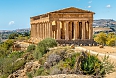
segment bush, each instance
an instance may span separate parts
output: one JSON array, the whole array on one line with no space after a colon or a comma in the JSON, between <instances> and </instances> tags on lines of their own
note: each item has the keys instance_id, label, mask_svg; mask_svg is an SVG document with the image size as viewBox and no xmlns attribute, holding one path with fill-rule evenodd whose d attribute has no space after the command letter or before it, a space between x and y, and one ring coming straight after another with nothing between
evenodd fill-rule
<instances>
[{"instance_id":1,"label":"bush","mask_svg":"<svg viewBox=\"0 0 116 78\"><path fill-rule=\"evenodd\" d=\"M23 54L25 52L16 51L13 52L8 55L9 58L11 58L15 57L20 58Z\"/></svg>"},{"instance_id":2,"label":"bush","mask_svg":"<svg viewBox=\"0 0 116 78\"><path fill-rule=\"evenodd\" d=\"M95 38L95 41L98 42L98 43L103 45L106 44L107 39L107 35L104 33L103 32L99 33Z\"/></svg>"},{"instance_id":3,"label":"bush","mask_svg":"<svg viewBox=\"0 0 116 78\"><path fill-rule=\"evenodd\" d=\"M115 46L115 43L116 39L114 38L112 38L110 39L105 43L109 46Z\"/></svg>"},{"instance_id":4,"label":"bush","mask_svg":"<svg viewBox=\"0 0 116 78\"><path fill-rule=\"evenodd\" d=\"M38 43L38 44L34 53L33 54L35 58L35 59L39 59L40 58L46 53L47 53L48 49L49 48L57 46L57 44L55 40L51 38L47 38L45 39Z\"/></svg>"},{"instance_id":5,"label":"bush","mask_svg":"<svg viewBox=\"0 0 116 78\"><path fill-rule=\"evenodd\" d=\"M50 64L47 66L53 66L58 63L61 59L60 55L54 54L53 54L49 55L49 57L47 59L47 64Z\"/></svg>"},{"instance_id":6,"label":"bush","mask_svg":"<svg viewBox=\"0 0 116 78\"><path fill-rule=\"evenodd\" d=\"M29 45L27 49L27 52L33 52L35 50L36 46L34 45Z\"/></svg>"},{"instance_id":7,"label":"bush","mask_svg":"<svg viewBox=\"0 0 116 78\"><path fill-rule=\"evenodd\" d=\"M98 69L100 72L101 63L99 59L98 60L97 56L92 55L88 54L88 55L85 59L84 57L82 61L81 59L81 69L82 69L84 74L95 74L96 73L96 69Z\"/></svg>"}]
</instances>

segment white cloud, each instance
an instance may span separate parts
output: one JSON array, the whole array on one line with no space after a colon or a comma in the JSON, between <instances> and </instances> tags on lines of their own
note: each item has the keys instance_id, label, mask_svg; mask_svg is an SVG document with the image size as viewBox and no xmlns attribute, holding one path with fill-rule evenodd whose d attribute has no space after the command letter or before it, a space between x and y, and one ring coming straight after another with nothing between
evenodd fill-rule
<instances>
[{"instance_id":1,"label":"white cloud","mask_svg":"<svg viewBox=\"0 0 116 78\"><path fill-rule=\"evenodd\" d=\"M10 21L9 24L9 25L13 25L15 22L14 21Z\"/></svg>"},{"instance_id":2,"label":"white cloud","mask_svg":"<svg viewBox=\"0 0 116 78\"><path fill-rule=\"evenodd\" d=\"M88 2L89 4L93 2L91 1Z\"/></svg>"},{"instance_id":3,"label":"white cloud","mask_svg":"<svg viewBox=\"0 0 116 78\"><path fill-rule=\"evenodd\" d=\"M112 6L110 5L105 6L108 8L109 8Z\"/></svg>"},{"instance_id":4,"label":"white cloud","mask_svg":"<svg viewBox=\"0 0 116 78\"><path fill-rule=\"evenodd\" d=\"M91 6L88 6L88 8L91 8Z\"/></svg>"}]
</instances>

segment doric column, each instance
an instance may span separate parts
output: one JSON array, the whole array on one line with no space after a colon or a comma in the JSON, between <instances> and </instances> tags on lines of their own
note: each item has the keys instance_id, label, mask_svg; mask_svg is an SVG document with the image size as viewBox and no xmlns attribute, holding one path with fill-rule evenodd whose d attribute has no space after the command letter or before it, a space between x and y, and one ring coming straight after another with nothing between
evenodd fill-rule
<instances>
[{"instance_id":1,"label":"doric column","mask_svg":"<svg viewBox=\"0 0 116 78\"><path fill-rule=\"evenodd\" d=\"M43 23L41 23L40 28L40 36L42 40L43 38Z\"/></svg>"},{"instance_id":2,"label":"doric column","mask_svg":"<svg viewBox=\"0 0 116 78\"><path fill-rule=\"evenodd\" d=\"M47 38L47 23L46 21L45 28L45 38Z\"/></svg>"},{"instance_id":3,"label":"doric column","mask_svg":"<svg viewBox=\"0 0 116 78\"><path fill-rule=\"evenodd\" d=\"M37 38L39 38L39 23L37 23Z\"/></svg>"},{"instance_id":4,"label":"doric column","mask_svg":"<svg viewBox=\"0 0 116 78\"><path fill-rule=\"evenodd\" d=\"M89 39L93 39L93 28L91 20L89 23Z\"/></svg>"},{"instance_id":5,"label":"doric column","mask_svg":"<svg viewBox=\"0 0 116 78\"><path fill-rule=\"evenodd\" d=\"M82 40L86 39L85 38L85 21L82 21Z\"/></svg>"},{"instance_id":6,"label":"doric column","mask_svg":"<svg viewBox=\"0 0 116 78\"><path fill-rule=\"evenodd\" d=\"M57 21L57 40L60 40L61 38L61 32L60 25L60 21Z\"/></svg>"},{"instance_id":7,"label":"doric column","mask_svg":"<svg viewBox=\"0 0 116 78\"><path fill-rule=\"evenodd\" d=\"M37 24L34 24L34 37L37 38Z\"/></svg>"},{"instance_id":8,"label":"doric column","mask_svg":"<svg viewBox=\"0 0 116 78\"><path fill-rule=\"evenodd\" d=\"M77 39L79 39L79 32L80 34L79 29L79 21L77 21Z\"/></svg>"},{"instance_id":9,"label":"doric column","mask_svg":"<svg viewBox=\"0 0 116 78\"><path fill-rule=\"evenodd\" d=\"M47 21L46 26L46 38L50 37L49 36L49 23Z\"/></svg>"},{"instance_id":10,"label":"doric column","mask_svg":"<svg viewBox=\"0 0 116 78\"><path fill-rule=\"evenodd\" d=\"M45 39L45 21L43 24L43 39Z\"/></svg>"},{"instance_id":11,"label":"doric column","mask_svg":"<svg viewBox=\"0 0 116 78\"><path fill-rule=\"evenodd\" d=\"M87 21L86 24L86 39L89 39L89 25Z\"/></svg>"},{"instance_id":12,"label":"doric column","mask_svg":"<svg viewBox=\"0 0 116 78\"><path fill-rule=\"evenodd\" d=\"M31 37L33 37L33 24L31 24Z\"/></svg>"},{"instance_id":13,"label":"doric column","mask_svg":"<svg viewBox=\"0 0 116 78\"><path fill-rule=\"evenodd\" d=\"M46 21L44 24L44 40L46 37Z\"/></svg>"},{"instance_id":14,"label":"doric column","mask_svg":"<svg viewBox=\"0 0 116 78\"><path fill-rule=\"evenodd\" d=\"M48 24L49 28L49 33L48 31L49 35L49 38L52 38L52 22L49 22L49 26Z\"/></svg>"},{"instance_id":15,"label":"doric column","mask_svg":"<svg viewBox=\"0 0 116 78\"><path fill-rule=\"evenodd\" d=\"M74 40L78 39L77 38L77 33L78 35L77 30L77 21L74 21Z\"/></svg>"},{"instance_id":16,"label":"doric column","mask_svg":"<svg viewBox=\"0 0 116 78\"><path fill-rule=\"evenodd\" d=\"M66 21L64 22L65 32L65 40L69 40L69 30L68 32L69 28L68 23L70 22Z\"/></svg>"}]
</instances>

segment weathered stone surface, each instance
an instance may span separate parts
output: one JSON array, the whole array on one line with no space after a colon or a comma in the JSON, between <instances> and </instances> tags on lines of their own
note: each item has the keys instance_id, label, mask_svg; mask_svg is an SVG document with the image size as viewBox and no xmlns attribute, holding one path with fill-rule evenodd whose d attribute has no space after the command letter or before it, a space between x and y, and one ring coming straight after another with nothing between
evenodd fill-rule
<instances>
[{"instance_id":1,"label":"weathered stone surface","mask_svg":"<svg viewBox=\"0 0 116 78\"><path fill-rule=\"evenodd\" d=\"M93 30L92 24L93 22L93 14L95 13L88 11L73 7L69 7L71 8L67 8L60 10L52 12L49 12L49 13L38 16L35 16L30 18L31 28L31 37L29 41L33 43L37 43L42 40L49 37L53 38L57 40L69 40L70 43L70 40L84 40L88 39L90 41L92 40ZM67 43L69 42L64 42Z\"/></svg>"}]
</instances>

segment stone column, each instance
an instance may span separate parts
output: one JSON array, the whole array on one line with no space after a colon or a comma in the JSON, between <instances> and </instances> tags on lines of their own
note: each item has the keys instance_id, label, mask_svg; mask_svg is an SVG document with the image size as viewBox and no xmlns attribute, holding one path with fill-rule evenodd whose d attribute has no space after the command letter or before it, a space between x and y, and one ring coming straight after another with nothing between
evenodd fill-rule
<instances>
[{"instance_id":1,"label":"stone column","mask_svg":"<svg viewBox=\"0 0 116 78\"><path fill-rule=\"evenodd\" d=\"M77 40L79 37L79 32L80 34L79 29L79 21L77 21Z\"/></svg>"},{"instance_id":2,"label":"stone column","mask_svg":"<svg viewBox=\"0 0 116 78\"><path fill-rule=\"evenodd\" d=\"M33 37L33 24L31 24L31 37Z\"/></svg>"},{"instance_id":3,"label":"stone column","mask_svg":"<svg viewBox=\"0 0 116 78\"><path fill-rule=\"evenodd\" d=\"M43 23L41 23L41 39L43 39Z\"/></svg>"},{"instance_id":4,"label":"stone column","mask_svg":"<svg viewBox=\"0 0 116 78\"><path fill-rule=\"evenodd\" d=\"M46 38L50 37L49 36L49 23L47 21L46 26Z\"/></svg>"},{"instance_id":5,"label":"stone column","mask_svg":"<svg viewBox=\"0 0 116 78\"><path fill-rule=\"evenodd\" d=\"M77 30L77 21L74 21L74 40L77 40L77 33L78 35Z\"/></svg>"},{"instance_id":6,"label":"stone column","mask_svg":"<svg viewBox=\"0 0 116 78\"><path fill-rule=\"evenodd\" d=\"M37 38L37 24L34 24L34 37Z\"/></svg>"},{"instance_id":7,"label":"stone column","mask_svg":"<svg viewBox=\"0 0 116 78\"><path fill-rule=\"evenodd\" d=\"M70 22L66 21L64 22L65 32L65 40L69 40L69 28L68 23Z\"/></svg>"},{"instance_id":8,"label":"stone column","mask_svg":"<svg viewBox=\"0 0 116 78\"><path fill-rule=\"evenodd\" d=\"M37 37L39 40L39 23L37 23Z\"/></svg>"},{"instance_id":9,"label":"stone column","mask_svg":"<svg viewBox=\"0 0 116 78\"><path fill-rule=\"evenodd\" d=\"M47 38L47 23L46 21L45 30L45 38Z\"/></svg>"},{"instance_id":10,"label":"stone column","mask_svg":"<svg viewBox=\"0 0 116 78\"><path fill-rule=\"evenodd\" d=\"M57 40L60 40L61 38L61 32L60 25L60 21L57 21Z\"/></svg>"},{"instance_id":11,"label":"stone column","mask_svg":"<svg viewBox=\"0 0 116 78\"><path fill-rule=\"evenodd\" d=\"M85 38L85 21L82 21L82 40L86 39Z\"/></svg>"},{"instance_id":12,"label":"stone column","mask_svg":"<svg viewBox=\"0 0 116 78\"><path fill-rule=\"evenodd\" d=\"M46 23L44 23L44 40L46 37L46 31L45 26L46 28Z\"/></svg>"},{"instance_id":13,"label":"stone column","mask_svg":"<svg viewBox=\"0 0 116 78\"><path fill-rule=\"evenodd\" d=\"M86 39L89 39L89 26L87 21L86 24Z\"/></svg>"},{"instance_id":14,"label":"stone column","mask_svg":"<svg viewBox=\"0 0 116 78\"><path fill-rule=\"evenodd\" d=\"M89 23L89 39L93 39L93 28L91 20Z\"/></svg>"},{"instance_id":15,"label":"stone column","mask_svg":"<svg viewBox=\"0 0 116 78\"><path fill-rule=\"evenodd\" d=\"M43 24L43 39L45 39L45 21Z\"/></svg>"},{"instance_id":16,"label":"stone column","mask_svg":"<svg viewBox=\"0 0 116 78\"><path fill-rule=\"evenodd\" d=\"M49 22L49 26L48 24L49 28L49 33L48 31L49 35L49 38L52 38L52 22Z\"/></svg>"}]
</instances>

